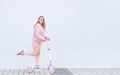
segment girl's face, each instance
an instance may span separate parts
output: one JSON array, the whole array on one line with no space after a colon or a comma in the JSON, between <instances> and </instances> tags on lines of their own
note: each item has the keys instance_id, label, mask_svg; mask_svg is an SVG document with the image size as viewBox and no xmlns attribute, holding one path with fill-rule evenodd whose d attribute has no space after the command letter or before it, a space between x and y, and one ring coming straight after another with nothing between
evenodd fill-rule
<instances>
[{"instance_id":1,"label":"girl's face","mask_svg":"<svg viewBox=\"0 0 120 75\"><path fill-rule=\"evenodd\" d=\"M43 24L44 18L42 16L39 20L39 23L42 24Z\"/></svg>"}]
</instances>

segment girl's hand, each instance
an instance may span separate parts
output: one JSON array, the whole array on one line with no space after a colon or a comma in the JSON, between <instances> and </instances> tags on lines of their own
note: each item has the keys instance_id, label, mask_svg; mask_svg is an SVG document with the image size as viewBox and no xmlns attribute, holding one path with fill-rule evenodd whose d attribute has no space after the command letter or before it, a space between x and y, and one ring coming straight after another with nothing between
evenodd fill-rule
<instances>
[{"instance_id":1,"label":"girl's hand","mask_svg":"<svg viewBox=\"0 0 120 75\"><path fill-rule=\"evenodd\" d=\"M51 39L47 38L48 41L51 41L49 40Z\"/></svg>"},{"instance_id":2,"label":"girl's hand","mask_svg":"<svg viewBox=\"0 0 120 75\"><path fill-rule=\"evenodd\" d=\"M45 36L46 41L50 41L50 38L49 38Z\"/></svg>"}]
</instances>

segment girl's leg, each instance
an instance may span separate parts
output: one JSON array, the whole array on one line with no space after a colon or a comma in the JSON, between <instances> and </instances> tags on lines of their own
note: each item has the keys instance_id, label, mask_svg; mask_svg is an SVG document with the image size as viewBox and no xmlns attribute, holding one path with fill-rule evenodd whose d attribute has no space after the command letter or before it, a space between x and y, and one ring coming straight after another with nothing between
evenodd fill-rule
<instances>
[{"instance_id":1,"label":"girl's leg","mask_svg":"<svg viewBox=\"0 0 120 75\"><path fill-rule=\"evenodd\" d=\"M37 56L38 54L34 49L33 51L24 53L26 55L33 56Z\"/></svg>"},{"instance_id":2,"label":"girl's leg","mask_svg":"<svg viewBox=\"0 0 120 75\"><path fill-rule=\"evenodd\" d=\"M35 57L35 64L36 62L34 69L40 69L39 64L40 57L41 45L40 46L36 48L37 53L38 53Z\"/></svg>"},{"instance_id":3,"label":"girl's leg","mask_svg":"<svg viewBox=\"0 0 120 75\"><path fill-rule=\"evenodd\" d=\"M39 64L38 66L39 62L40 54L41 47L41 44L39 44L35 42L33 42L33 51L29 52L26 52L22 51L17 54L22 55L23 54L24 55L35 56L35 64L36 62L35 68L37 64L37 68L39 68Z\"/></svg>"},{"instance_id":4,"label":"girl's leg","mask_svg":"<svg viewBox=\"0 0 120 75\"><path fill-rule=\"evenodd\" d=\"M36 56L35 57L35 63L38 64L39 64L40 56L40 55Z\"/></svg>"},{"instance_id":5,"label":"girl's leg","mask_svg":"<svg viewBox=\"0 0 120 75\"><path fill-rule=\"evenodd\" d=\"M33 46L33 51L24 53L25 55L34 56L38 58L39 54L40 54L41 44L37 45L39 46Z\"/></svg>"},{"instance_id":6,"label":"girl's leg","mask_svg":"<svg viewBox=\"0 0 120 75\"><path fill-rule=\"evenodd\" d=\"M33 52L24 53L25 55L34 56L35 56L35 65L34 69L40 69L39 64L39 62L40 58L39 60L40 56L41 44L37 47L34 47L33 45Z\"/></svg>"},{"instance_id":7,"label":"girl's leg","mask_svg":"<svg viewBox=\"0 0 120 75\"><path fill-rule=\"evenodd\" d=\"M40 57L41 45L40 46L36 48L36 51L37 55L35 57L35 61L37 65L39 62Z\"/></svg>"},{"instance_id":8,"label":"girl's leg","mask_svg":"<svg viewBox=\"0 0 120 75\"><path fill-rule=\"evenodd\" d=\"M35 57L35 64L34 69L40 69L39 64L39 59L40 55L36 56Z\"/></svg>"},{"instance_id":9,"label":"girl's leg","mask_svg":"<svg viewBox=\"0 0 120 75\"><path fill-rule=\"evenodd\" d=\"M16 54L18 55L25 55L34 56L38 56L40 54L36 51L39 49L35 48L34 47L33 51L29 52L24 52L24 50L21 51Z\"/></svg>"},{"instance_id":10,"label":"girl's leg","mask_svg":"<svg viewBox=\"0 0 120 75\"><path fill-rule=\"evenodd\" d=\"M16 54L19 55L25 55L34 56L38 56L40 51L41 44L37 42L34 40L32 41L33 51L29 52L24 52L23 50Z\"/></svg>"}]
</instances>

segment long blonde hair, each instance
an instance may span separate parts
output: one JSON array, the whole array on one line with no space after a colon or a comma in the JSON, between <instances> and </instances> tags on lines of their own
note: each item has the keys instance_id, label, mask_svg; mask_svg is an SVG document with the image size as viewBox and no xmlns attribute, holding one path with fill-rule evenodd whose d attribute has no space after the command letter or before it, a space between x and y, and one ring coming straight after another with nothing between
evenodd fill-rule
<instances>
[{"instance_id":1,"label":"long blonde hair","mask_svg":"<svg viewBox=\"0 0 120 75\"><path fill-rule=\"evenodd\" d=\"M34 28L37 23L38 25L38 23L42 26L45 31L46 24L45 23L45 18L43 16L39 16L39 17L36 23L34 26ZM41 25L39 22L40 17L41 18L43 18L43 23Z\"/></svg>"}]
</instances>

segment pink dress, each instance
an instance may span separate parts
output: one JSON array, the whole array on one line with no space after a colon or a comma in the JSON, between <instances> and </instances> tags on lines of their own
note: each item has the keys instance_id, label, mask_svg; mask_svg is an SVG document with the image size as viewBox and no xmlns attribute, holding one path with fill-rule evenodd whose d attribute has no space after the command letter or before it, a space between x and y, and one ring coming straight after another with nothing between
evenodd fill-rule
<instances>
[{"instance_id":1,"label":"pink dress","mask_svg":"<svg viewBox=\"0 0 120 75\"><path fill-rule=\"evenodd\" d=\"M41 43L45 42L45 40L46 42L48 38L45 36L45 32L43 28L40 24L36 24L34 27L33 38L32 39L32 43L33 47L39 47Z\"/></svg>"}]
</instances>

